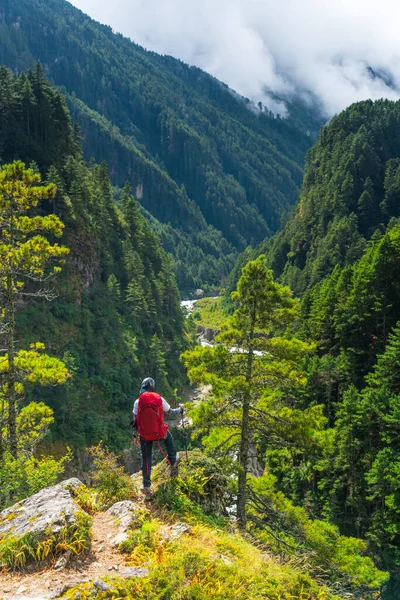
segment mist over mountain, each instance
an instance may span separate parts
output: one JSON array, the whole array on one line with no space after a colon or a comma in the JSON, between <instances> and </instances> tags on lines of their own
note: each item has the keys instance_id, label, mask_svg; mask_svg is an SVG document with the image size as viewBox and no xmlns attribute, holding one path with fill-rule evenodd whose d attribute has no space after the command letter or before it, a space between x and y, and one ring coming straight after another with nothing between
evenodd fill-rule
<instances>
[{"instance_id":1,"label":"mist over mountain","mask_svg":"<svg viewBox=\"0 0 400 600\"><path fill-rule=\"evenodd\" d=\"M220 285L233 266L235 256L249 244L256 244L279 228L282 216L296 203L302 179L305 154L312 143L312 133L318 130L318 116L298 101L289 107L290 119L277 118L261 105L252 103L200 69L189 66L176 59L149 52L91 19L64 0L5 0L2 4L0 28L0 62L18 73L41 62L49 78L65 95L73 118L80 126L85 157L108 162L113 186L122 187L128 178L143 209L153 216L152 224L160 235L164 248L174 256L180 288Z\"/></svg>"},{"instance_id":2,"label":"mist over mountain","mask_svg":"<svg viewBox=\"0 0 400 600\"><path fill-rule=\"evenodd\" d=\"M316 97L320 102L326 115L331 116L355 102L366 99L399 98L400 68L397 25L400 17L400 6L392 0L384 0L378 4L372 0L322 3L317 0L285 0L281 2L274 0L220 0L216 2L211 0L117 0L112 4L90 0L72 0L74 4L101 21L110 25L149 49L178 57L209 72L243 95L266 104L271 110L283 114L286 108L276 97L288 100L298 97L312 103Z\"/></svg>"}]
</instances>

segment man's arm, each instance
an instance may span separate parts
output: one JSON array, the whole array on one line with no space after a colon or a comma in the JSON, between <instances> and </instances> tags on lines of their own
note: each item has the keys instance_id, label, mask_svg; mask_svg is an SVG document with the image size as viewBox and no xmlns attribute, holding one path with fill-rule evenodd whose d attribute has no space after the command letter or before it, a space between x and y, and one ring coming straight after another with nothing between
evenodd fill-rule
<instances>
[{"instance_id":1,"label":"man's arm","mask_svg":"<svg viewBox=\"0 0 400 600\"><path fill-rule=\"evenodd\" d=\"M134 404L132 415L131 423L133 430L133 437L134 445L138 447L140 446L139 435L137 429L136 414L137 416L138 410L138 403L139 403L138 399L137 399Z\"/></svg>"},{"instance_id":2,"label":"man's arm","mask_svg":"<svg viewBox=\"0 0 400 600\"><path fill-rule=\"evenodd\" d=\"M180 414L184 413L183 412L184 406L183 404L179 404L179 407L174 409L175 408L171 408L171 407L166 400L162 397L162 401L163 407L164 412L172 416Z\"/></svg>"}]
</instances>

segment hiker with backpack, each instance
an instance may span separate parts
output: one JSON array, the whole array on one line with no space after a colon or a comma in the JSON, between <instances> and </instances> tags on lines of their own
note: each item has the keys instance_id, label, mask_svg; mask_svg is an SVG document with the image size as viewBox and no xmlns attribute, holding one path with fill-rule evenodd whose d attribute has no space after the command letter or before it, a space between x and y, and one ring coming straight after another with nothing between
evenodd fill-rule
<instances>
[{"instance_id":1,"label":"hiker with backpack","mask_svg":"<svg viewBox=\"0 0 400 600\"><path fill-rule=\"evenodd\" d=\"M155 391L155 381L151 378L145 378L142 383L139 398L135 401L133 411L133 426L136 430L139 437L135 439L135 444L139 446L139 439L142 457L142 465L143 483L142 492L147 496L151 496L151 475L153 444L154 441L158 441L161 452L165 456L160 446L160 440L164 443L167 454L167 459L171 467L171 473L175 474L177 465L180 459L177 453L172 435L164 421L164 414L172 415L183 414L184 405L180 403L178 408L174 409L170 407L166 400Z\"/></svg>"}]
</instances>

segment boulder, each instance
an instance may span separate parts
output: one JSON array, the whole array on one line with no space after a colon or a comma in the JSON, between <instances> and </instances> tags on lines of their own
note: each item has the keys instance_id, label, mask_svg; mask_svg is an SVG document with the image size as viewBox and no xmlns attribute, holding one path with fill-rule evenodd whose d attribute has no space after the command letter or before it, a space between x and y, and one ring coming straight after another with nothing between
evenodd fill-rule
<instances>
[{"instance_id":1,"label":"boulder","mask_svg":"<svg viewBox=\"0 0 400 600\"><path fill-rule=\"evenodd\" d=\"M135 577L139 578L143 578L148 576L149 572L149 568L137 567L126 567L120 570L120 575L124 578L126 579Z\"/></svg>"},{"instance_id":2,"label":"boulder","mask_svg":"<svg viewBox=\"0 0 400 600\"><path fill-rule=\"evenodd\" d=\"M211 514L215 516L226 516L226 500L227 478L216 461L198 451L189 451L188 458L182 453L179 465L179 479L171 477L171 469L164 461L155 467L153 480L156 485L156 502L159 498L163 504L168 503L168 497L173 497L177 492L186 494L194 502L200 505L205 514ZM181 479L187 484L182 488L179 482Z\"/></svg>"},{"instance_id":3,"label":"boulder","mask_svg":"<svg viewBox=\"0 0 400 600\"><path fill-rule=\"evenodd\" d=\"M77 586L81 583L86 583L88 579L80 579L78 580L71 581L69 582L61 585L52 590L48 596L49 600L54 600L58 598L64 594L71 589Z\"/></svg>"},{"instance_id":4,"label":"boulder","mask_svg":"<svg viewBox=\"0 0 400 600\"><path fill-rule=\"evenodd\" d=\"M0 512L0 539L10 535L21 537L27 534L32 534L38 539L44 539L58 533L66 527L70 527L76 523L77 515L81 510L72 497L66 486L67 481L55 486L46 488L34 495ZM80 481L76 480L81 485Z\"/></svg>"},{"instance_id":5,"label":"boulder","mask_svg":"<svg viewBox=\"0 0 400 600\"><path fill-rule=\"evenodd\" d=\"M116 536L112 538L110 542L110 546L113 548L117 548L123 543L128 540L128 533L124 531L120 531Z\"/></svg>"},{"instance_id":6,"label":"boulder","mask_svg":"<svg viewBox=\"0 0 400 600\"><path fill-rule=\"evenodd\" d=\"M138 508L132 501L124 500L116 503L107 510L107 513L118 518L119 524L119 528L121 532L126 532L131 524L132 520L138 513Z\"/></svg>"},{"instance_id":7,"label":"boulder","mask_svg":"<svg viewBox=\"0 0 400 600\"><path fill-rule=\"evenodd\" d=\"M179 539L182 535L187 534L191 532L191 528L188 524L179 522L168 527L162 532L161 531L161 536L167 541L175 540Z\"/></svg>"},{"instance_id":8,"label":"boulder","mask_svg":"<svg viewBox=\"0 0 400 600\"><path fill-rule=\"evenodd\" d=\"M76 491L83 485L82 481L75 477L63 481L58 485L60 485L69 491Z\"/></svg>"},{"instance_id":9,"label":"boulder","mask_svg":"<svg viewBox=\"0 0 400 600\"><path fill-rule=\"evenodd\" d=\"M103 592L105 592L112 589L110 585L106 584L102 579L96 579L93 585L99 590Z\"/></svg>"}]
</instances>

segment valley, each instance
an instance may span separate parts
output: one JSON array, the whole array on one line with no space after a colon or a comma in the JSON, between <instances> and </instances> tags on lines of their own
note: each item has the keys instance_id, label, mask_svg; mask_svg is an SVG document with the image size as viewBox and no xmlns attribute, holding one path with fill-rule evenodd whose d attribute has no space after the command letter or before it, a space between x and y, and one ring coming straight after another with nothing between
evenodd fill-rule
<instances>
[{"instance_id":1,"label":"valley","mask_svg":"<svg viewBox=\"0 0 400 600\"><path fill-rule=\"evenodd\" d=\"M400 101L368 99L351 105L323 125L319 111L299 97L288 98L285 118L240 95L207 73L174 58L149 51L89 17L64 0L3 0L0 10L0 578L3 597L120 600L395 600L399 597L400 465Z\"/></svg>"}]
</instances>

